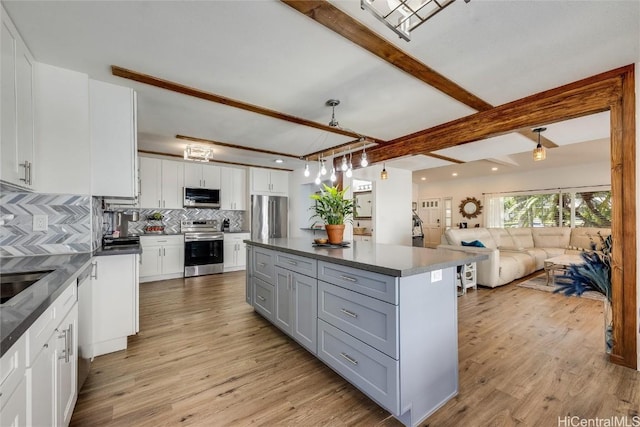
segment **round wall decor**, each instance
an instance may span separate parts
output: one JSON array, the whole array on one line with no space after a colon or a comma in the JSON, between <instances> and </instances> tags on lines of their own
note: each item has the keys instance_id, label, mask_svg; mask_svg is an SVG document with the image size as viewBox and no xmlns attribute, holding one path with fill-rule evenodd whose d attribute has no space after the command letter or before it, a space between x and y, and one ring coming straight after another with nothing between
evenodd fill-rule
<instances>
[{"instance_id":1,"label":"round wall decor","mask_svg":"<svg viewBox=\"0 0 640 427\"><path fill-rule=\"evenodd\" d=\"M462 216L466 218L471 219L477 217L482 211L482 205L480 201L474 197L469 197L462 200L459 206L459 211Z\"/></svg>"}]
</instances>

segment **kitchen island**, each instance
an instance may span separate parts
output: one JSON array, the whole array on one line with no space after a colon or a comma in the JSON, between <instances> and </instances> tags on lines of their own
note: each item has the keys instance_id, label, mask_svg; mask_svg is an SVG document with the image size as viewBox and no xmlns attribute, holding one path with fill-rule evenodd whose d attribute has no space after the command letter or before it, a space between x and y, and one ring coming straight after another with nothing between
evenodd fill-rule
<instances>
[{"instance_id":1,"label":"kitchen island","mask_svg":"<svg viewBox=\"0 0 640 427\"><path fill-rule=\"evenodd\" d=\"M406 425L417 425L458 393L456 266L483 260L487 256L405 246L374 244L370 242L352 242L349 247L314 247L308 239L247 240L247 265L246 300L261 315L271 322Z\"/></svg>"}]
</instances>

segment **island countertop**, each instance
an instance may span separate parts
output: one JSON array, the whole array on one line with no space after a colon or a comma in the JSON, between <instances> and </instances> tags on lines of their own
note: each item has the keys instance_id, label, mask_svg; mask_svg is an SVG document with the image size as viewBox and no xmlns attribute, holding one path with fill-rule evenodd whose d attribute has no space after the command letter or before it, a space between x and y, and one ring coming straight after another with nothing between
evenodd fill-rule
<instances>
[{"instance_id":1,"label":"island countertop","mask_svg":"<svg viewBox=\"0 0 640 427\"><path fill-rule=\"evenodd\" d=\"M247 244L307 257L396 277L403 277L484 260L489 256L484 255L439 249L432 249L398 245L378 244L370 242L358 241L350 242L349 247L314 247L308 238L275 238L263 240L244 240Z\"/></svg>"}]
</instances>

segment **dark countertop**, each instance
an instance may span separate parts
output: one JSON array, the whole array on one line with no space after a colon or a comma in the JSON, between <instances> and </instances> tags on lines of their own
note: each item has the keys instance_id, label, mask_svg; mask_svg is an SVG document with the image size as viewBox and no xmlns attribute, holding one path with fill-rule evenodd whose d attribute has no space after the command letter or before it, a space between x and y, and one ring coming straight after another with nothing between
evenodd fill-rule
<instances>
[{"instance_id":1,"label":"dark countertop","mask_svg":"<svg viewBox=\"0 0 640 427\"><path fill-rule=\"evenodd\" d=\"M483 255L439 249L418 248L409 246L376 244L371 242L353 241L350 246L345 248L313 247L310 238L278 238L265 240L245 240L245 243L252 245L316 259L396 277L410 276L426 272L460 265L487 259L488 255Z\"/></svg>"},{"instance_id":2,"label":"dark countertop","mask_svg":"<svg viewBox=\"0 0 640 427\"><path fill-rule=\"evenodd\" d=\"M51 255L8 258L0 259L0 274L34 271L55 270L4 304L0 305L0 356L4 354L27 330L33 323L55 300L66 288L65 285L76 284L75 280L91 263L92 253L83 253L79 254Z\"/></svg>"},{"instance_id":3,"label":"dark countertop","mask_svg":"<svg viewBox=\"0 0 640 427\"><path fill-rule=\"evenodd\" d=\"M142 254L142 248L140 244L139 244L134 247L115 247L107 249L101 248L94 251L93 255L96 256L125 255L128 254Z\"/></svg>"}]
</instances>

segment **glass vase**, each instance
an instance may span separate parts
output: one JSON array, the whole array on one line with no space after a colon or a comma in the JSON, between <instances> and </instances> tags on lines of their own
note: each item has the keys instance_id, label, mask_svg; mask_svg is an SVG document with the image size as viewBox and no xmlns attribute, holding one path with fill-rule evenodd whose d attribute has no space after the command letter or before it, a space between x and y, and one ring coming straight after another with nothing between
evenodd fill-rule
<instances>
[{"instance_id":1,"label":"glass vase","mask_svg":"<svg viewBox=\"0 0 640 427\"><path fill-rule=\"evenodd\" d=\"M606 297L603 302L604 331L605 345L605 350L607 354L611 354L612 352L614 342L613 337L613 319L611 303Z\"/></svg>"}]
</instances>

